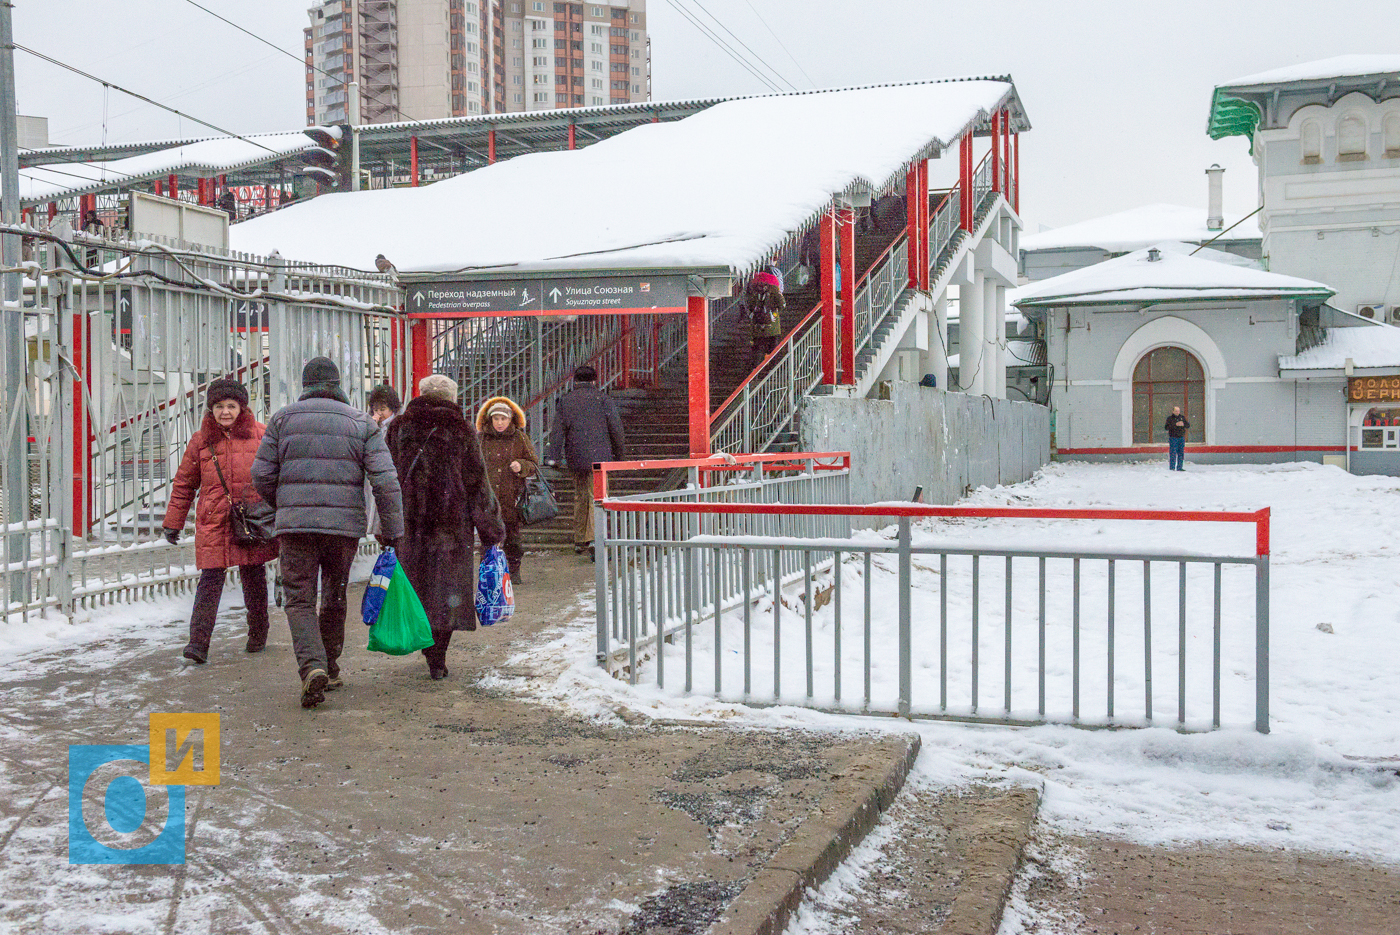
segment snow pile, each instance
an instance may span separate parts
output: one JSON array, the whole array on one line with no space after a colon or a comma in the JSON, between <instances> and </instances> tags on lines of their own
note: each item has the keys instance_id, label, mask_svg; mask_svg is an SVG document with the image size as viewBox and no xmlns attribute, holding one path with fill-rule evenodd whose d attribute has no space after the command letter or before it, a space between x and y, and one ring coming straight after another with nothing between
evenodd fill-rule
<instances>
[{"instance_id":1,"label":"snow pile","mask_svg":"<svg viewBox=\"0 0 1400 935\"><path fill-rule=\"evenodd\" d=\"M1344 327L1328 328L1324 342L1297 355L1279 356L1280 370L1343 369L1349 358L1357 368L1383 368L1400 367L1400 328L1377 323L1372 326Z\"/></svg>"},{"instance_id":2,"label":"snow pile","mask_svg":"<svg viewBox=\"0 0 1400 935\"><path fill-rule=\"evenodd\" d=\"M1308 464L1191 468L1170 474L1159 464L1108 465L1059 464L1020 486L979 490L966 502L984 505L1252 510L1272 506L1271 735L1253 732L1253 570L1225 571L1222 647L1223 732L1182 735L1165 727L1109 732L1057 726L1022 729L835 715L789 706L754 708L683 692L684 639L667 648L665 689L656 687L655 659L642 664L637 687L610 677L595 665L590 599L580 599L580 621L520 659L543 676L488 681L604 719L624 707L651 715L781 726L917 730L925 740L913 781L942 784L1006 781L1034 783L1043 789L1042 819L1069 833L1109 833L1145 843L1232 842L1344 852L1391 862L1400 828L1400 780L1367 762L1400 755L1400 651L1394 638L1400 589L1393 567L1400 552L1389 533L1400 519L1400 479L1350 476L1339 469ZM971 520L921 523L915 542L1119 549L1252 555L1253 527L1220 524ZM1140 563L1118 563L1118 700L1122 716L1143 708ZM937 557L915 556L915 705L938 701ZM1082 564L1084 708L1087 717L1103 714L1105 565L1085 560ZM887 704L896 690L894 559L883 556L873 560L872 695ZM1173 567L1156 565L1156 722L1175 722L1176 575ZM1035 711L1035 560L1024 560L1012 600L1016 631L1014 709ZM981 640L984 710L1001 708L1002 640L1000 559L984 559ZM966 574L955 579L950 558L950 707L967 705L969 599ZM845 580L844 699L859 705L861 690L860 582L848 567ZM801 595L789 595L783 622L783 697L800 700L805 692ZM1209 629L1192 629L1188 646L1188 722L1209 721ZM771 604L764 598L753 610L754 695L772 699ZM1049 627L1047 708L1067 711L1066 628L1059 619ZM707 623L693 633L696 692L713 687L712 627ZM1211 616L1211 587L1193 569L1188 576L1191 627ZM742 673L741 616L725 618L724 673ZM828 700L835 677L829 653L818 653L814 673L816 695ZM1066 596L1068 570L1047 562L1047 596L1052 607ZM813 615L817 646L832 646L831 604Z\"/></svg>"},{"instance_id":3,"label":"snow pile","mask_svg":"<svg viewBox=\"0 0 1400 935\"><path fill-rule=\"evenodd\" d=\"M1259 270L1246 260L1226 254L1178 242L1165 242L1103 262L1019 287L1008 293L1008 302L1019 307L1153 302L1218 298L1328 297L1336 291L1321 283ZM1149 254L1154 248L1158 255L1154 261Z\"/></svg>"},{"instance_id":4,"label":"snow pile","mask_svg":"<svg viewBox=\"0 0 1400 935\"><path fill-rule=\"evenodd\" d=\"M1284 67L1237 78L1218 84L1217 88L1234 89L1260 85L1281 84L1294 82L1400 74L1400 54L1348 54Z\"/></svg>"},{"instance_id":5,"label":"snow pile","mask_svg":"<svg viewBox=\"0 0 1400 935\"><path fill-rule=\"evenodd\" d=\"M1117 253L1140 249L1162 241L1201 243L1220 234L1220 230L1210 231L1206 225L1206 212L1200 209L1167 204L1151 204L1053 229L1020 237L1020 248L1023 252L1094 247L1113 253ZM1225 235L1224 240L1258 240L1258 228L1244 225Z\"/></svg>"},{"instance_id":6,"label":"snow pile","mask_svg":"<svg viewBox=\"0 0 1400 935\"><path fill-rule=\"evenodd\" d=\"M817 218L837 193L862 184L877 190L896 179L910 160L945 146L1015 93L1009 80L976 79L750 98L725 102L680 121L638 127L580 150L531 154L505 161L426 187L326 195L235 226L230 234L233 249L370 269L376 253L383 253L402 271L686 268L748 269Z\"/></svg>"}]
</instances>

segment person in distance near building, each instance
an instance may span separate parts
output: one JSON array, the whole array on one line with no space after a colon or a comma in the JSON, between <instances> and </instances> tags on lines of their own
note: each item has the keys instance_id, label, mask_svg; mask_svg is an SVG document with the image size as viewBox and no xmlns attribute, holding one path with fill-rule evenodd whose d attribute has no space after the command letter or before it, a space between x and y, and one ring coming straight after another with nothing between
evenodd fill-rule
<instances>
[{"instance_id":1,"label":"person in distance near building","mask_svg":"<svg viewBox=\"0 0 1400 935\"><path fill-rule=\"evenodd\" d=\"M527 478L538 471L538 458L526 432L526 415L520 407L506 396L490 398L480 408L475 419L489 482L498 503L505 530L503 546L513 584L521 584L521 567L523 552L520 537L520 522L517 504Z\"/></svg>"},{"instance_id":2,"label":"person in distance near building","mask_svg":"<svg viewBox=\"0 0 1400 935\"><path fill-rule=\"evenodd\" d=\"M558 400L545 462L553 467L563 461L574 480L574 550L577 555L591 549L594 534L592 469L594 464L624 459L625 437L616 405L596 384L597 372L591 365L584 364L575 369L573 388Z\"/></svg>"},{"instance_id":3,"label":"person in distance near building","mask_svg":"<svg viewBox=\"0 0 1400 935\"><path fill-rule=\"evenodd\" d=\"M403 490L404 534L398 549L399 561L427 613L435 643L423 651L432 680L447 677L446 656L453 630L476 630L475 591L477 581L473 545L479 536L483 551L501 542L506 533L488 479L476 430L464 417L457 400L457 383L442 374L431 374L420 381L417 395L390 424L387 439Z\"/></svg>"},{"instance_id":4,"label":"person in distance near building","mask_svg":"<svg viewBox=\"0 0 1400 935\"><path fill-rule=\"evenodd\" d=\"M1165 428L1168 434L1169 452L1169 470L1183 471L1185 435L1191 424L1182 414L1180 406L1175 406L1165 422Z\"/></svg>"},{"instance_id":5,"label":"person in distance near building","mask_svg":"<svg viewBox=\"0 0 1400 935\"><path fill-rule=\"evenodd\" d=\"M364 413L349 405L335 362L318 356L303 367L303 396L272 416L252 467L252 481L261 497L275 508L285 606L302 684L301 705L309 709L324 701L324 692L343 687L338 661L344 644L348 575L359 541L368 530L364 486L368 478L376 502L381 528L375 539L387 546L404 533L399 480L380 428ZM320 607L317 611L318 577L320 586Z\"/></svg>"},{"instance_id":6,"label":"person in distance near building","mask_svg":"<svg viewBox=\"0 0 1400 935\"><path fill-rule=\"evenodd\" d=\"M246 652L257 653L265 647L269 626L267 584L265 564L278 556L276 541L246 547L235 543L229 520L233 497L242 502L259 498L251 485L251 468L265 428L252 417L247 389L232 379L217 379L208 386L203 424L192 436L173 481L170 501L162 524L166 540L177 545L191 507L198 497L195 524L195 560L201 572L190 622L190 637L182 656L198 664L205 664L227 569L238 566L247 616Z\"/></svg>"}]
</instances>

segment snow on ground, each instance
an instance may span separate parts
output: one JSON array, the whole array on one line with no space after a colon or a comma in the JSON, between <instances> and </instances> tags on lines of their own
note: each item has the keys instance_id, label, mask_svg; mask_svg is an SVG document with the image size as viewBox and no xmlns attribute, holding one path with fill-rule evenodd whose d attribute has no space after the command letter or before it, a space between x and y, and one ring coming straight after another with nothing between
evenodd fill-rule
<instances>
[{"instance_id":1,"label":"snow on ground","mask_svg":"<svg viewBox=\"0 0 1400 935\"><path fill-rule=\"evenodd\" d=\"M1399 589L1393 532L1400 517L1400 479L1350 476L1339 469L1308 464L1189 468L1172 474L1162 464L1096 465L1052 464L1026 484L977 491L966 503L991 505L1244 510L1272 507L1271 734L1253 732L1253 568L1226 569L1222 577L1222 731L1182 734L1166 727L1109 731L1060 726L1019 728L830 714L786 704L756 709L682 690L684 639L667 649L665 688L655 686L655 659L642 666L637 687L609 677L595 665L591 596L579 599L580 620L518 659L539 677L493 681L586 714L604 717L625 706L658 717L702 718L760 725L919 731L924 743L911 783L1025 782L1043 789L1042 819L1058 832L1111 834L1146 844L1221 842L1301 848L1391 862L1400 832L1400 781L1389 771L1349 757L1382 758L1400 756ZM1254 527L1213 524L976 520L928 522L915 529L915 544L956 543L1250 556ZM1119 718L1140 724L1144 708L1141 562L1119 562L1116 685ZM1106 692L1105 564L1082 562L1082 714L1102 719ZM1174 562L1154 568L1154 713L1157 724L1172 725L1176 714L1177 579ZM1208 564L1188 571L1188 724L1209 725L1211 593ZM936 557L915 556L915 708L936 707L939 675ZM1022 559L1014 577L1013 714L1033 714L1036 706L1036 560ZM1073 593L1070 562L1047 561L1047 711L1069 713L1068 626L1062 608ZM1002 559L982 560L981 713L1001 706L1003 683ZM894 561L877 556L872 577L872 697L876 704L894 699ZM966 710L970 688L969 575L949 558L949 708ZM862 588L857 565L844 568L843 700L859 703L862 675L858 623ZM783 616L783 701L805 694L800 596ZM771 605L765 597L753 608L754 695L772 699ZM713 656L708 623L693 634L698 690L712 687ZM833 702L834 653L818 651L813 675L817 701ZM728 614L723 637L726 680L739 672L739 615ZM813 615L817 647L833 644L831 605Z\"/></svg>"}]
</instances>

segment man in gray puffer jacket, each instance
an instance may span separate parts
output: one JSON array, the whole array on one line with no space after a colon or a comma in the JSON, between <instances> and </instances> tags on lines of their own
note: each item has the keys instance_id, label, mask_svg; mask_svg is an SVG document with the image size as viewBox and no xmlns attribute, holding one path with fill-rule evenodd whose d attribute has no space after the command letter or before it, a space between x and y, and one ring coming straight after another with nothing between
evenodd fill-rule
<instances>
[{"instance_id":1,"label":"man in gray puffer jacket","mask_svg":"<svg viewBox=\"0 0 1400 935\"><path fill-rule=\"evenodd\" d=\"M333 360L318 356L303 367L303 396L270 418L251 470L253 483L260 496L276 510L275 528L280 546L281 576L286 596L286 611L302 683L301 705L308 709L324 701L324 692L342 687L338 663L344 642L348 576L358 543L367 529L365 480L373 491L381 525L377 538L381 545L389 545L403 534L401 495L396 471L378 424L350 405L340 386L340 374ZM318 573L322 590L319 617L316 610Z\"/></svg>"}]
</instances>

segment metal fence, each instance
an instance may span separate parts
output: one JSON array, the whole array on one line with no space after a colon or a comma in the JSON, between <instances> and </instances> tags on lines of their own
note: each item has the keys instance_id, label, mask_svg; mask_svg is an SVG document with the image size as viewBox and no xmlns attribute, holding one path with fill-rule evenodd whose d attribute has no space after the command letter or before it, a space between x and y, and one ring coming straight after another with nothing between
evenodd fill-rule
<instances>
[{"instance_id":1,"label":"metal fence","mask_svg":"<svg viewBox=\"0 0 1400 935\"><path fill-rule=\"evenodd\" d=\"M179 590L195 575L190 544L173 547L161 540L161 522L184 449L203 419L204 392L211 381L229 375L248 387L251 411L260 422L299 395L301 366L312 356L328 356L338 363L351 404L362 406L368 390L383 382L405 392L408 379L399 287L388 278L344 269L287 264L279 258L224 253L158 240L98 239L79 234L67 240L29 228L9 227L31 239L31 259L23 267L19 303L5 308L23 335L21 392L7 405L0 443L6 452L29 451L28 515L18 515L25 496L5 490L3 599L7 616L88 605Z\"/></svg>"},{"instance_id":2,"label":"metal fence","mask_svg":"<svg viewBox=\"0 0 1400 935\"><path fill-rule=\"evenodd\" d=\"M650 663L658 687L678 684L668 672L684 668L683 689L746 704L791 704L841 712L1012 724L1064 723L1082 726L1143 726L1165 723L1189 731L1251 722L1260 733L1269 731L1269 510L1253 513L936 507L892 505L855 506L820 500L815 481L793 487L809 499L796 501L774 479L748 478L741 495L696 490L672 499L631 497L606 500L599 505L597 596L599 662L637 682L640 664ZM944 541L915 541L913 520L937 518L1242 523L1255 526L1255 554L978 546ZM884 516L897 522L895 535L849 533L852 516Z\"/></svg>"}]
</instances>

